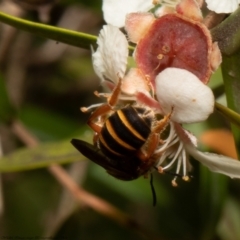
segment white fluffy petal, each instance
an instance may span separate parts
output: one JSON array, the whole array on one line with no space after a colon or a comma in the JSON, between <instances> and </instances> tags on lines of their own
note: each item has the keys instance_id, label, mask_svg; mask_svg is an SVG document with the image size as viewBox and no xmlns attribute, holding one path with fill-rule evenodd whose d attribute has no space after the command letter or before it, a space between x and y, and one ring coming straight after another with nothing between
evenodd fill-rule
<instances>
[{"instance_id":1,"label":"white fluffy petal","mask_svg":"<svg viewBox=\"0 0 240 240\"><path fill-rule=\"evenodd\" d=\"M171 119L172 120L179 123L190 123L203 121L207 119L209 115L213 112L214 106L214 97L212 92L210 88L201 82L195 75L188 71L183 69L175 68L167 68L160 73L156 78L156 92L157 98L163 110L164 114L170 113L173 107L173 113Z\"/></svg>"},{"instance_id":2,"label":"white fluffy petal","mask_svg":"<svg viewBox=\"0 0 240 240\"><path fill-rule=\"evenodd\" d=\"M229 13L233 12L237 9L240 2L240 0L206 0L207 6L207 8L217 13Z\"/></svg>"},{"instance_id":3,"label":"white fluffy petal","mask_svg":"<svg viewBox=\"0 0 240 240\"><path fill-rule=\"evenodd\" d=\"M190 144L186 144L185 146L188 153L201 163L210 169L211 171L223 174L232 178L240 178L240 161L221 155L214 154L212 153L202 152L198 151L195 147Z\"/></svg>"},{"instance_id":4,"label":"white fluffy petal","mask_svg":"<svg viewBox=\"0 0 240 240\"><path fill-rule=\"evenodd\" d=\"M103 5L102 9L104 14L104 18L107 23L119 27L123 27L125 24L125 20L126 14L133 12L146 12L152 8L154 7L153 2L152 0L103 0Z\"/></svg>"},{"instance_id":5,"label":"white fluffy petal","mask_svg":"<svg viewBox=\"0 0 240 240\"><path fill-rule=\"evenodd\" d=\"M127 64L128 50L128 44L127 40L125 36L117 27L109 25L105 25L100 32L97 42L98 48L96 52L92 54L93 64L94 69L97 75L103 80L110 80L115 83L117 83L119 77L123 77L125 73Z\"/></svg>"}]
</instances>

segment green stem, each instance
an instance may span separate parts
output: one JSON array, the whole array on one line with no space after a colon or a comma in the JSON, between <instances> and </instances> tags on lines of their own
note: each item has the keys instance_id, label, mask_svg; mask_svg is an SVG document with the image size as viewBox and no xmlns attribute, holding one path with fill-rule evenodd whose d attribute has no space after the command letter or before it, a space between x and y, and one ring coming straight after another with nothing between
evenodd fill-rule
<instances>
[{"instance_id":1,"label":"green stem","mask_svg":"<svg viewBox=\"0 0 240 240\"><path fill-rule=\"evenodd\" d=\"M222 71L223 78L224 82L225 90L227 101L228 107L238 113L240 113L240 70L239 66L240 58L240 52L238 52L233 55L229 56L223 56ZM240 151L240 132L239 128L233 125L232 126L232 131L235 139L236 149Z\"/></svg>"},{"instance_id":2,"label":"green stem","mask_svg":"<svg viewBox=\"0 0 240 240\"><path fill-rule=\"evenodd\" d=\"M10 25L16 28L36 35L41 37L48 38L54 40L56 40L56 42L60 42L68 44L74 46L87 49L90 49L90 46L96 46L97 38L97 36L75 31L62 28L34 22L26 20L9 15L2 12L0 12L0 22ZM130 55L134 51L134 47L130 46L128 46Z\"/></svg>"},{"instance_id":3,"label":"green stem","mask_svg":"<svg viewBox=\"0 0 240 240\"><path fill-rule=\"evenodd\" d=\"M18 29L29 32L38 36L51 39L60 42L87 49L90 49L91 44L92 45L96 45L97 37L93 35L83 33L58 27L56 27L44 24L34 22L15 17L9 15L2 12L0 12L0 21L4 23L12 26Z\"/></svg>"},{"instance_id":4,"label":"green stem","mask_svg":"<svg viewBox=\"0 0 240 240\"><path fill-rule=\"evenodd\" d=\"M234 124L239 128L240 128L240 114L239 114L236 112L227 107L224 106L216 102L215 105L215 109L217 110L225 116L230 122Z\"/></svg>"}]
</instances>

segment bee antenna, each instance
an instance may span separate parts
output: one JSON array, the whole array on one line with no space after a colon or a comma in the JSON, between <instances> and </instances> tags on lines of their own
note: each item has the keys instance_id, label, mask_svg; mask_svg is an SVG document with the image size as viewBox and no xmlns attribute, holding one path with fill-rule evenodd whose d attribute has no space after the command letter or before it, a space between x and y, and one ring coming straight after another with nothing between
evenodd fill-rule
<instances>
[{"instance_id":1,"label":"bee antenna","mask_svg":"<svg viewBox=\"0 0 240 240\"><path fill-rule=\"evenodd\" d=\"M150 183L153 199L153 206L156 206L157 202L157 198L155 190L153 183L153 175L151 172L150 177Z\"/></svg>"}]
</instances>

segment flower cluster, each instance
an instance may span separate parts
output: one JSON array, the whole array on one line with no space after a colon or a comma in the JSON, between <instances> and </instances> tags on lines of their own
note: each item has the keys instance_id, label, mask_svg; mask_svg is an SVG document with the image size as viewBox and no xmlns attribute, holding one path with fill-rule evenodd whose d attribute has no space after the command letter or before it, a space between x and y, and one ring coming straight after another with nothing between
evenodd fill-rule
<instances>
[{"instance_id":1,"label":"flower cluster","mask_svg":"<svg viewBox=\"0 0 240 240\"><path fill-rule=\"evenodd\" d=\"M181 175L184 179L188 179L188 174L191 169L189 161L189 154L211 170L235 178L240 178L240 162L224 156L197 151L197 140L195 136L183 128L181 124L199 122L207 119L214 109L214 96L207 84L213 71L215 71L221 62L221 55L217 43L213 43L209 32L202 22L202 15L198 3L194 0L173 0L157 1L137 0L125 1L103 0L103 6L104 16L107 23L101 31L97 42L98 46L97 50L92 54L94 70L101 80L101 84L109 89L110 93L98 93L99 96L109 97L121 78L121 91L117 99L124 105L131 101L154 109L155 113L164 116L172 112L167 135L164 139L159 142L154 154L160 156L153 167L160 172L176 167L176 176ZM128 40L137 45L133 55L137 67L127 69L128 52ZM119 27L125 27L129 39L120 31ZM210 10L217 1L207 1ZM231 11L236 8L232 1L227 1L232 3ZM174 177L173 184L177 184ZM155 11L148 12L151 8ZM94 105L89 108L98 106Z\"/></svg>"}]
</instances>

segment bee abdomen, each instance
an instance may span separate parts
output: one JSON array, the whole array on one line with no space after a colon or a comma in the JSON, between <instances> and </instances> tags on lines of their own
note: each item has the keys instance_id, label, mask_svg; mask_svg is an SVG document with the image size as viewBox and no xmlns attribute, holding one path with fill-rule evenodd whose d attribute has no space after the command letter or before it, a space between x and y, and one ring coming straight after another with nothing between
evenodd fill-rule
<instances>
[{"instance_id":1,"label":"bee abdomen","mask_svg":"<svg viewBox=\"0 0 240 240\"><path fill-rule=\"evenodd\" d=\"M151 126L144 120L142 116L140 116L138 112L134 107L129 106L120 110L119 110L111 115L106 121L103 127L100 135L99 140L100 147L105 154L109 156L125 156L134 154L137 150L141 148L148 138L151 132Z\"/></svg>"}]
</instances>

